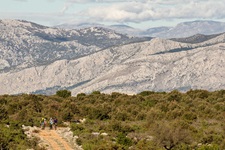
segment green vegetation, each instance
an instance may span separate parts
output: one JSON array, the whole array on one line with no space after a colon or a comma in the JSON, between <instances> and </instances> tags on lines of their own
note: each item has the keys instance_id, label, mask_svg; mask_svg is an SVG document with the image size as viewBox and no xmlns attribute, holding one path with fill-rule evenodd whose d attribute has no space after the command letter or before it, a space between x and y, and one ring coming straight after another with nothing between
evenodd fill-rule
<instances>
[{"instance_id":1,"label":"green vegetation","mask_svg":"<svg viewBox=\"0 0 225 150\"><path fill-rule=\"evenodd\" d=\"M105 94L95 91L90 94L80 93L76 97L72 97L70 91L59 91L54 95L50 96L25 94L15 96L5 95L0 96L0 149L22 149L31 148L38 149L37 144L34 140L27 139L22 130L21 125L39 126L39 122L42 117L50 118L51 117L57 117L59 121L59 126L64 121L71 121L71 129L74 134L78 136L77 143L82 146L85 150L96 150L115 149L124 150L128 149L135 150L203 150L220 150L225 149L225 90L211 92L203 90L191 90L185 93L177 91L165 92L159 92L145 91L135 95L128 95L119 93ZM86 122L78 124L72 121L85 118Z\"/></svg>"},{"instance_id":2,"label":"green vegetation","mask_svg":"<svg viewBox=\"0 0 225 150\"><path fill-rule=\"evenodd\" d=\"M71 96L71 92L67 90L60 90L56 92L56 95L63 98L67 98Z\"/></svg>"}]
</instances>

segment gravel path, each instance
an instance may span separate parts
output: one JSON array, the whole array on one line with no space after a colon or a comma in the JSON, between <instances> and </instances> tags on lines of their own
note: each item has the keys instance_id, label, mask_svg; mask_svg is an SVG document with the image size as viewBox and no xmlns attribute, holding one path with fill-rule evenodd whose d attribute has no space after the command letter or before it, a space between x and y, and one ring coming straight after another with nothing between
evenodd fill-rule
<instances>
[{"instance_id":1,"label":"gravel path","mask_svg":"<svg viewBox=\"0 0 225 150\"><path fill-rule=\"evenodd\" d=\"M43 147L47 148L47 150L83 150L81 147L76 144L76 139L79 137L73 136L73 134L68 127L66 128L59 127L57 130L51 130L48 128L41 130L40 128L36 127L23 126L24 131L25 129L25 135L26 133L28 137L36 137L40 138L39 144L42 148Z\"/></svg>"},{"instance_id":2,"label":"gravel path","mask_svg":"<svg viewBox=\"0 0 225 150\"><path fill-rule=\"evenodd\" d=\"M50 150L73 150L72 146L64 139L54 130L50 130L44 129L46 130L40 130L40 132L38 134L39 137L47 143L48 143L49 147L47 148Z\"/></svg>"}]
</instances>

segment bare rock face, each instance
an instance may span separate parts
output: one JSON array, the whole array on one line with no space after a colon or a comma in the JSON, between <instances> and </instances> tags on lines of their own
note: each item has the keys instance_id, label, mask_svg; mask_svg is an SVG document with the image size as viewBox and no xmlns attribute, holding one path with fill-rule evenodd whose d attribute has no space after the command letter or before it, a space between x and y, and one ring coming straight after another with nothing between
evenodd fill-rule
<instances>
[{"instance_id":1,"label":"bare rock face","mask_svg":"<svg viewBox=\"0 0 225 150\"><path fill-rule=\"evenodd\" d=\"M150 46L145 53L141 52L131 53L130 51L130 56L126 54L128 59L124 58L122 54L117 57L117 63L111 67L111 69L103 73L89 82L73 90L74 94L81 92L90 92L94 89L108 93L115 91L119 92L123 92L132 94L140 92L145 90L162 91L169 91L175 89L179 90L184 91L197 88L202 89L213 90L224 89L225 85L224 77L225 65L225 53L224 49L225 43L210 46L191 49L186 49L178 48L167 51L161 52L152 53Z\"/></svg>"},{"instance_id":2,"label":"bare rock face","mask_svg":"<svg viewBox=\"0 0 225 150\"><path fill-rule=\"evenodd\" d=\"M31 52L28 52L20 57L16 55L11 59L14 49L10 48L0 49L4 54L4 58L0 58L0 69L9 66L9 70L5 69L0 73L0 94L36 93L45 94L53 94L60 89L66 89L71 90L73 95L83 92L88 93L96 90L107 93L116 92L120 92L130 94L138 93L145 90L162 91L170 91L176 89L183 91L191 89L196 89L217 90L225 88L225 34L221 34L203 42L194 44L188 43L182 43L170 40L166 40L157 38L142 42L138 41L134 42L125 40L125 44L116 44L107 48L102 47L98 45L87 44L76 42L80 46L78 50L79 54L75 52L73 48L68 46L76 41L58 42L48 42L58 45L66 45L68 49L65 48L64 53L56 59L46 55L46 63L37 63ZM116 39L123 43L123 39L129 39L113 32L104 31L100 31L100 28L89 28L84 31L75 32L75 30L67 31L66 35L72 34L81 35L81 32L87 37L96 35L98 39L101 32L104 36L109 38L103 42L111 41L108 39ZM62 30L42 27L49 32L64 32ZM40 46L45 51L49 51L50 54L54 53L54 49L50 49ZM43 53L35 51L35 56L44 55ZM71 56L69 58L65 56L71 49ZM16 60L21 60L21 64ZM33 39L36 43L38 40ZM19 65L11 65L14 63ZM35 29L29 29L33 31Z\"/></svg>"},{"instance_id":3,"label":"bare rock face","mask_svg":"<svg viewBox=\"0 0 225 150\"><path fill-rule=\"evenodd\" d=\"M149 38L141 38L129 37L125 35L119 34L114 31L108 29L97 27L93 27L77 30L67 30L47 27L36 24L31 22L14 20L0 20L0 61L0 72L7 72L11 70L19 70L36 66L47 65L58 60L67 59L69 60L79 58L96 52L106 48L118 45L149 40Z\"/></svg>"}]
</instances>

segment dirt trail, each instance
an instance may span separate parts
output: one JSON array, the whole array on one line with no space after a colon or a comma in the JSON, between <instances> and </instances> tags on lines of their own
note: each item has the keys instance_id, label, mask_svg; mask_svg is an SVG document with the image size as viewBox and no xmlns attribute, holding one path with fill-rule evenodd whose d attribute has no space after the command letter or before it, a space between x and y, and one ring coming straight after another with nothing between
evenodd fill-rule
<instances>
[{"instance_id":1,"label":"dirt trail","mask_svg":"<svg viewBox=\"0 0 225 150\"><path fill-rule=\"evenodd\" d=\"M56 130L52 130L47 129L43 130L40 130L38 134L37 133L38 137L39 137L43 140L46 145L48 145L47 149L50 150L74 150L71 145L56 132Z\"/></svg>"}]
</instances>

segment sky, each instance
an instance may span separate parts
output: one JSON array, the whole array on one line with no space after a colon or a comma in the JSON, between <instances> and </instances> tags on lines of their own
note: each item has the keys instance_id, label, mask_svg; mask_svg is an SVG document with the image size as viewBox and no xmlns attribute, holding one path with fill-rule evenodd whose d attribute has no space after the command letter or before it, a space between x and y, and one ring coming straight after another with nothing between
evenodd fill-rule
<instances>
[{"instance_id":1,"label":"sky","mask_svg":"<svg viewBox=\"0 0 225 150\"><path fill-rule=\"evenodd\" d=\"M174 26L178 23L182 22L198 20L209 20L220 21L225 22L225 0L0 0L0 19L13 19L26 20L34 22L40 24L48 26L53 26L61 24L96 23L110 25L121 24L130 26L141 29L146 28L161 26Z\"/></svg>"}]
</instances>

